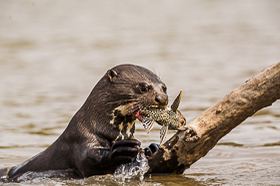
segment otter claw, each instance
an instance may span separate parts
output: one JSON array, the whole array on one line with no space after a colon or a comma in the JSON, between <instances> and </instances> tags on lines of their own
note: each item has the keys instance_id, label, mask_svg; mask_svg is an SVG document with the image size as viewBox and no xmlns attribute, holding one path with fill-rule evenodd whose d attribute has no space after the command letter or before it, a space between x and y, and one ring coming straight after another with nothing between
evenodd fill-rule
<instances>
[{"instance_id":1,"label":"otter claw","mask_svg":"<svg viewBox=\"0 0 280 186\"><path fill-rule=\"evenodd\" d=\"M146 156L149 157L153 155L158 149L159 148L159 144L153 143L152 143L148 146L150 147L147 147L144 149L145 153Z\"/></svg>"}]
</instances>

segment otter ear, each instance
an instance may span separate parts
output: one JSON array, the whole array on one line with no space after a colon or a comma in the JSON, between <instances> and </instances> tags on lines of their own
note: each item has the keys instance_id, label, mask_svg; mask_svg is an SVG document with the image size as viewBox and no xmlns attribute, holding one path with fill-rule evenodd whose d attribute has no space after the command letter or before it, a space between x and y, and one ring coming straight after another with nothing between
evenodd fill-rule
<instances>
[{"instance_id":1,"label":"otter ear","mask_svg":"<svg viewBox=\"0 0 280 186\"><path fill-rule=\"evenodd\" d=\"M107 72L107 76L108 76L110 81L112 82L117 76L118 75L117 72L111 69L112 70L108 70Z\"/></svg>"}]
</instances>

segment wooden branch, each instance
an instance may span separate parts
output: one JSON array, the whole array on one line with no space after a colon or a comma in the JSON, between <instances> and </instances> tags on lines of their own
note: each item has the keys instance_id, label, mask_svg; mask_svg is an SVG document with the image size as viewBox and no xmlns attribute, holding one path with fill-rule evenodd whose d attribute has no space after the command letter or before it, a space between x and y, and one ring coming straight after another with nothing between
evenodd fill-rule
<instances>
[{"instance_id":1,"label":"wooden branch","mask_svg":"<svg viewBox=\"0 0 280 186\"><path fill-rule=\"evenodd\" d=\"M148 159L150 168L149 173L183 173L185 169L205 155L214 147L219 140L246 119L262 108L269 106L278 99L280 98L280 61L265 70L256 76L247 81L245 84L233 91L222 100L202 113L202 114L187 124L187 128L192 128L197 134L200 139L194 142L186 140L191 134L186 131L179 131L164 144L159 149L153 156Z\"/></svg>"}]
</instances>

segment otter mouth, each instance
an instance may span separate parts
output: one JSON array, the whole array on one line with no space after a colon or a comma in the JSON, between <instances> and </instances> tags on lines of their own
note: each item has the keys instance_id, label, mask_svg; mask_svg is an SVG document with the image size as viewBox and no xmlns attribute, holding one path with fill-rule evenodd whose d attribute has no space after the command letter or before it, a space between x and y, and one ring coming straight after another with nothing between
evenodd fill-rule
<instances>
[{"instance_id":1,"label":"otter mouth","mask_svg":"<svg viewBox=\"0 0 280 186\"><path fill-rule=\"evenodd\" d=\"M129 111L127 115L134 115L136 119L137 118L141 123L146 115L147 116L145 111L149 110L163 108L157 105L150 105L147 107L148 106L143 106L136 102L132 102L131 105L131 110Z\"/></svg>"}]
</instances>

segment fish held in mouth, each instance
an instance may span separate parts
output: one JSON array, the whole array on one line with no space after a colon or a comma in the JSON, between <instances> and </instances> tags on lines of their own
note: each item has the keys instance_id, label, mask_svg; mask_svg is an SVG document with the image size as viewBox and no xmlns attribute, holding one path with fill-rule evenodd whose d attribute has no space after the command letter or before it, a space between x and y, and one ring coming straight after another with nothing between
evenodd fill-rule
<instances>
[{"instance_id":1,"label":"fish held in mouth","mask_svg":"<svg viewBox=\"0 0 280 186\"><path fill-rule=\"evenodd\" d=\"M181 98L182 92L181 90L179 94L176 98L171 106L172 107L167 106L163 108L153 108L155 107L147 108L139 108L134 116L139 119L143 124L144 129L149 133L152 129L154 126L155 122L163 126L160 130L160 146L163 143L167 135L168 129L175 130L180 130L180 129L184 130L184 127L186 123L186 119L178 109Z\"/></svg>"}]
</instances>

